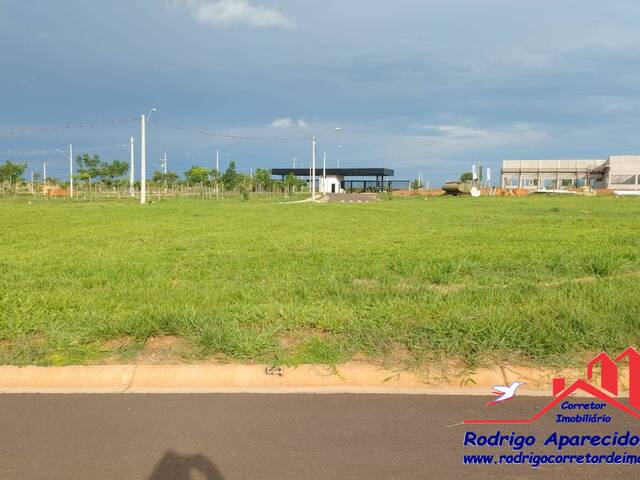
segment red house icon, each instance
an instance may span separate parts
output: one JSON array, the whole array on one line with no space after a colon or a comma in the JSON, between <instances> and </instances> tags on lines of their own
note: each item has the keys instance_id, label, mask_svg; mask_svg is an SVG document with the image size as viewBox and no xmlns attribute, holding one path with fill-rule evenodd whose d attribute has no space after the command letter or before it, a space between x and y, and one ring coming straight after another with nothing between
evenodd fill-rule
<instances>
[{"instance_id":1,"label":"red house icon","mask_svg":"<svg viewBox=\"0 0 640 480\"><path fill-rule=\"evenodd\" d=\"M465 420L464 423L474 424L517 423L528 424L534 422L575 392L581 390L628 414L640 419L640 353L631 346L614 359L604 352L593 358L587 365L587 379L591 380L594 375L594 368L598 363L601 367L601 374L600 389L581 379L577 380L567 388L565 378L554 378L552 382L553 400L532 417L523 419L477 419ZM632 408L616 400L619 390L618 385L619 375L618 364L627 357L629 362L629 403Z\"/></svg>"}]
</instances>

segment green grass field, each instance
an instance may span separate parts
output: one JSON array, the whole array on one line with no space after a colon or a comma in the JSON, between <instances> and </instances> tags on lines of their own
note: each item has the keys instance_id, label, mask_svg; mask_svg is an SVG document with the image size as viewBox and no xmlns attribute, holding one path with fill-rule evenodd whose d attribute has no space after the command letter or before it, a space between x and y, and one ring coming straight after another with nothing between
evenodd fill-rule
<instances>
[{"instance_id":1,"label":"green grass field","mask_svg":"<svg viewBox=\"0 0 640 480\"><path fill-rule=\"evenodd\" d=\"M182 338L178 355L182 361L225 361L334 364L358 357L411 367L442 358L462 359L473 365L499 360L547 365L576 360L603 348L614 353L640 341L640 202L635 199L530 197L526 198L397 198L373 204L280 204L272 200L172 200L141 207L132 201L77 203L61 200L4 200L0 205L0 363L53 365L134 361L147 342L165 336Z\"/></svg>"}]
</instances>

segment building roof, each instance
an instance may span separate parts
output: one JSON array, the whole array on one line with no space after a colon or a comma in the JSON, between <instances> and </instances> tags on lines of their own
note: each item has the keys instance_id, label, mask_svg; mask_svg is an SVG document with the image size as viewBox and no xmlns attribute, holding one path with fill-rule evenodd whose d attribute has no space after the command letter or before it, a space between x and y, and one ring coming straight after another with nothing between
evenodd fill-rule
<instances>
[{"instance_id":1,"label":"building roof","mask_svg":"<svg viewBox=\"0 0 640 480\"><path fill-rule=\"evenodd\" d=\"M368 177L384 176L389 177L394 175L394 170L385 168L326 168L326 175L331 175L347 177L353 176ZM309 176L310 172L310 168L275 168L271 170L273 175L287 175L292 172L295 176ZM320 177L323 173L323 168L316 168L316 175Z\"/></svg>"}]
</instances>

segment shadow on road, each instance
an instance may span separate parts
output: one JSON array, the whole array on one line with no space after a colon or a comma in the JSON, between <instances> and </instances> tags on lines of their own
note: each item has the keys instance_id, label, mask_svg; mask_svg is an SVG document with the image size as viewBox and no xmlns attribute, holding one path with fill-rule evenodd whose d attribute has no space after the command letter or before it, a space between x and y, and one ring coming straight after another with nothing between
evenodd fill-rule
<instances>
[{"instance_id":1,"label":"shadow on road","mask_svg":"<svg viewBox=\"0 0 640 480\"><path fill-rule=\"evenodd\" d=\"M209 480L224 480L214 463L202 454L190 455L182 455L172 450L168 450L164 455L147 480L192 480L196 479Z\"/></svg>"}]
</instances>

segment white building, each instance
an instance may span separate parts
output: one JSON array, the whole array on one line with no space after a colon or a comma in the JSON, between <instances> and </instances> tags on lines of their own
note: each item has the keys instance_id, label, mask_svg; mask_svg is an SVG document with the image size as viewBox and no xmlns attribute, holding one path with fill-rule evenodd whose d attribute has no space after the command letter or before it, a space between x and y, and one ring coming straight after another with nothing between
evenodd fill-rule
<instances>
[{"instance_id":1,"label":"white building","mask_svg":"<svg viewBox=\"0 0 640 480\"><path fill-rule=\"evenodd\" d=\"M523 188L532 190L545 189L563 189L578 188L586 186L596 189L627 190L640 190L640 155L617 155L609 157L605 160L595 159L560 160L504 160L501 172L501 183L503 188Z\"/></svg>"},{"instance_id":2,"label":"white building","mask_svg":"<svg viewBox=\"0 0 640 480\"><path fill-rule=\"evenodd\" d=\"M319 183L319 191L322 193L344 193L344 189L342 187L344 180L344 176L338 175L328 175L328 174L324 177L320 176Z\"/></svg>"}]
</instances>

